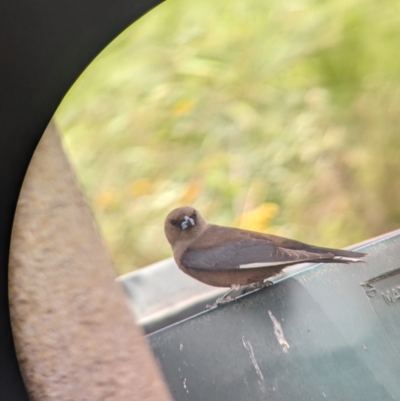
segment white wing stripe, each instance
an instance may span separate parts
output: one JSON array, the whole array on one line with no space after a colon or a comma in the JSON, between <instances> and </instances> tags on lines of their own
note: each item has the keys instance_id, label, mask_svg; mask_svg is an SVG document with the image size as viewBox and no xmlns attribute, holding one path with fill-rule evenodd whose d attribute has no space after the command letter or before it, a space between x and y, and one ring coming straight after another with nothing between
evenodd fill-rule
<instances>
[{"instance_id":1,"label":"white wing stripe","mask_svg":"<svg viewBox=\"0 0 400 401\"><path fill-rule=\"evenodd\" d=\"M287 261L275 262L267 262L255 263L243 264L239 265L239 269L261 268L265 268L266 267L282 265L294 263L294 261L286 260Z\"/></svg>"}]
</instances>

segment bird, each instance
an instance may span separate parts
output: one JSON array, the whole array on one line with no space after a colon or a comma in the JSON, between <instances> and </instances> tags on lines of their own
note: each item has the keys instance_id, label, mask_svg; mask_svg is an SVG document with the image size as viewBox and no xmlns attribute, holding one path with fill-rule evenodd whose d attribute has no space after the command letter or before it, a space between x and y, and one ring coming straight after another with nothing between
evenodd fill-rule
<instances>
[{"instance_id":1,"label":"bird","mask_svg":"<svg viewBox=\"0 0 400 401\"><path fill-rule=\"evenodd\" d=\"M217 300L213 307L232 300L231 294L242 287L253 289L264 287L273 284L268 279L280 273L284 267L306 262L339 263L353 263L362 262L367 253L314 246L295 240L273 235L237 228L208 223L196 209L190 206L184 206L172 210L167 216L164 223L164 229L165 235L172 249L175 261L179 268L191 277L211 286L231 288L228 292Z\"/></svg>"}]
</instances>

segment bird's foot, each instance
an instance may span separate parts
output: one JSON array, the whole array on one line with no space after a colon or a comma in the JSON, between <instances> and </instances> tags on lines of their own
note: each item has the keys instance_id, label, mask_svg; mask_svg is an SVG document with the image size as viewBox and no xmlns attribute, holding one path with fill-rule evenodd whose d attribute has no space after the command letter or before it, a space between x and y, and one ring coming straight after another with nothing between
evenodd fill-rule
<instances>
[{"instance_id":1,"label":"bird's foot","mask_svg":"<svg viewBox=\"0 0 400 401\"><path fill-rule=\"evenodd\" d=\"M251 285L246 286L244 290L244 294L263 288L273 285L273 282L268 280L264 281L262 281L250 284Z\"/></svg>"},{"instance_id":2,"label":"bird's foot","mask_svg":"<svg viewBox=\"0 0 400 401\"><path fill-rule=\"evenodd\" d=\"M205 310L213 309L222 304L228 303L234 300L235 298L232 297L228 295L229 296L224 296L220 297L212 304L207 304L205 308Z\"/></svg>"},{"instance_id":3,"label":"bird's foot","mask_svg":"<svg viewBox=\"0 0 400 401\"><path fill-rule=\"evenodd\" d=\"M231 297L231 294L240 289L241 287L240 285L232 284L230 290L220 297L211 305L206 305L205 309L207 310L213 308L217 307L219 305L233 301L236 298Z\"/></svg>"}]
</instances>

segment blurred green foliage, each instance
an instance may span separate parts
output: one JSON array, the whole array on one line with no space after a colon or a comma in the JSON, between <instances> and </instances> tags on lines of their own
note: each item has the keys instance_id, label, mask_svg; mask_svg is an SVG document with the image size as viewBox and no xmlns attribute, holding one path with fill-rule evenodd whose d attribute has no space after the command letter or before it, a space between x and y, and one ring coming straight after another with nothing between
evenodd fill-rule
<instances>
[{"instance_id":1,"label":"blurred green foliage","mask_svg":"<svg viewBox=\"0 0 400 401\"><path fill-rule=\"evenodd\" d=\"M282 1L262 0L169 0L150 12L115 39L84 72L66 96L55 116L70 157L90 201L102 232L112 253L117 270L122 273L169 256L171 252L163 234L163 220L169 209L184 204L196 205L210 221L262 230L325 246L344 246L398 227L400 218L400 2L392 0L381 2L369 0L286 0Z\"/></svg>"}]
</instances>

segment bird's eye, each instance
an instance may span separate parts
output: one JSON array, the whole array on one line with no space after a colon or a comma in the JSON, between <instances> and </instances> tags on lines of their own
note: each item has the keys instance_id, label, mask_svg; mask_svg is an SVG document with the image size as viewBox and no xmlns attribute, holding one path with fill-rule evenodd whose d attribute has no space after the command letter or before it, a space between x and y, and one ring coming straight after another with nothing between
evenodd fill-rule
<instances>
[{"instance_id":1,"label":"bird's eye","mask_svg":"<svg viewBox=\"0 0 400 401\"><path fill-rule=\"evenodd\" d=\"M196 211L193 211L193 213L191 217L194 219L196 218Z\"/></svg>"},{"instance_id":2,"label":"bird's eye","mask_svg":"<svg viewBox=\"0 0 400 401\"><path fill-rule=\"evenodd\" d=\"M178 224L178 221L176 220L171 220L171 224L175 226L179 225Z\"/></svg>"}]
</instances>

